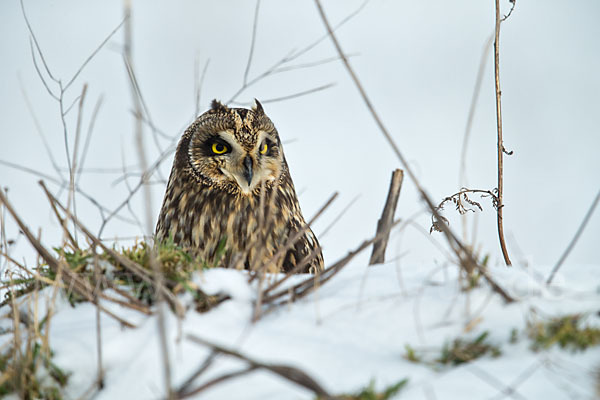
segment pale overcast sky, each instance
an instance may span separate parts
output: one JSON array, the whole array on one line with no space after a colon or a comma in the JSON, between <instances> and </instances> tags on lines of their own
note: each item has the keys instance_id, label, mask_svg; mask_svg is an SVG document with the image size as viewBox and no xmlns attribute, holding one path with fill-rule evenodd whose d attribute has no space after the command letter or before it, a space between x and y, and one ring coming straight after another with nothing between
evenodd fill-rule
<instances>
[{"instance_id":1,"label":"pale overcast sky","mask_svg":"<svg viewBox=\"0 0 600 400\"><path fill-rule=\"evenodd\" d=\"M535 0L518 2L512 15L501 27L501 73L505 146L515 154L505 159L505 227L509 250L515 263L554 263L573 235L600 186L600 45L600 3L595 0L581 1ZM386 125L415 170L422 184L436 201L460 189L459 170L462 141L482 51L494 25L494 0L371 1L338 31L340 41ZM272 75L247 88L237 99L240 103L277 98L329 84L334 87L303 97L263 105L280 132L305 215L309 219L334 191L341 192L338 201L315 226L317 236L354 197L360 197L322 240L328 264L372 235L384 202L391 171L400 166L374 123L342 65L334 62ZM134 68L152 123L175 141L195 115L195 64L200 72L208 62L200 100L201 113L215 97L227 102L242 85L250 47L255 1L133 1L133 46ZM41 131L63 176L67 176L63 125L58 102L51 98L36 73L31 54L29 35L18 0L4 0L0 6L0 111L0 161L14 163L58 177L40 135ZM126 197L128 189L120 178L124 164L130 172L138 171L129 85L121 53L124 34L122 28L111 38L63 95L67 108L88 84L82 119L82 133L85 138L95 105L102 99L89 147L79 187L111 210ZM23 1L32 26L52 74L66 84L88 56L124 18L121 1ZM263 73L292 51L302 49L325 33L313 1L261 1L254 56L249 73L250 80ZM467 176L470 188L489 189L496 187L496 142L492 52L488 56L468 149ZM9 197L31 228L40 228L47 247L58 245L61 236L35 176L0 164L0 185L9 188ZM443 262L445 258L420 230L410 227L392 237L388 259L401 254L403 264ZM477 214L476 246L482 254L490 254L494 263L501 263L493 209L488 198L481 200L485 211ZM600 212L596 213L569 259L571 263L598 263L597 243L600 236ZM396 216L406 219L425 209L411 182L405 181ZM361 1L323 1L324 8L334 25L359 7ZM286 66L295 66L332 58L336 53L328 39ZM102 233L104 238L140 236L142 228L113 218ZM77 196L77 213L95 232L100 228L101 215L84 197ZM173 156L169 154L153 184L152 214L157 216L165 186L159 179L168 176ZM156 141L146 126L146 148L151 161L158 156L157 146L167 148L172 140L159 136ZM65 119L71 153L75 142L77 110L74 106ZM450 205L446 212L456 232L461 232L462 223ZM132 211L143 219L143 198L138 194L132 201ZM17 255L31 254L22 237L13 252ZM428 232L430 218L423 212L414 220ZM469 239L473 236L474 215L468 214ZM8 237L15 237L15 225L8 223ZM99 168L111 170L111 174L94 172ZM139 178L135 176L128 180L133 187ZM434 234L433 239L443 243L443 236ZM59 85L49 82L56 94ZM506 13L511 3L502 2ZM131 218L126 208L121 215Z\"/></svg>"}]
</instances>

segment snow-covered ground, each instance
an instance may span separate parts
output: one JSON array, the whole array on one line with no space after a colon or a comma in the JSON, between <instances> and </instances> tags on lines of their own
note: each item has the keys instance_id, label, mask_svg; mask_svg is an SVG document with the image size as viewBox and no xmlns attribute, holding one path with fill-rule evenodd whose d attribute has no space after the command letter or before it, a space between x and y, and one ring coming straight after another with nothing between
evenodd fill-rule
<instances>
[{"instance_id":1,"label":"snow-covered ground","mask_svg":"<svg viewBox=\"0 0 600 400\"><path fill-rule=\"evenodd\" d=\"M174 386L180 385L204 362L210 350L185 338L190 334L240 352L259 361L299 367L318 381L325 389L334 394L354 392L374 380L378 389L408 378L408 385L394 398L411 399L595 399L600 356L599 347L576 353L556 347L534 353L524 332L528 320L574 313L588 313L587 323L599 327L600 288L597 277L598 265L563 265L563 273L550 288L542 284L548 268L493 267L492 274L518 301L507 305L485 285L466 293L459 290L455 266L426 266L386 264L370 268L358 259L312 295L264 315L257 323L251 323L256 287L247 283L247 272L219 269L205 271L195 279L207 293L229 293L233 298L203 315L190 308L181 321L167 311L168 341ZM113 319L102 316L102 352L106 386L94 399L151 399L164 397L163 367L157 333L157 319L106 302L106 307L138 327L134 329L123 328ZM72 308L65 300L59 300L56 314L53 318L50 338L54 362L71 375L66 392L68 398L79 398L92 386L97 373L95 307L87 302ZM312 399L312 393L269 372L260 370L215 386L202 392L202 399ZM473 338L489 330L489 342L499 347L503 353L498 357L485 356L472 362L454 367L414 363L405 359L405 345L410 345L427 360L433 360L440 354L443 344L458 337ZM220 355L214 365L200 377L198 384L244 366L244 362ZM518 341L509 342L512 329L518 329ZM41 305L46 304L45 296L40 296ZM41 293L48 296L50 288ZM3 342L11 335L4 335Z\"/></svg>"}]
</instances>

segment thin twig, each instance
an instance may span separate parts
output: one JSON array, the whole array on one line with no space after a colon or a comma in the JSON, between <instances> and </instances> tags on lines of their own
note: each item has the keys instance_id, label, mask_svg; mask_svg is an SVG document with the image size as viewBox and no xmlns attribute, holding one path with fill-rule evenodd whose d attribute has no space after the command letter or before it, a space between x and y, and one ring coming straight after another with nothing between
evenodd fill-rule
<instances>
[{"instance_id":1,"label":"thin twig","mask_svg":"<svg viewBox=\"0 0 600 400\"><path fill-rule=\"evenodd\" d=\"M516 4L516 0L509 0L510 3L512 3L512 5L511 9L510 9L508 14L504 16L501 20L501 22L503 22L511 16L513 11L515 8Z\"/></svg>"},{"instance_id":2,"label":"thin twig","mask_svg":"<svg viewBox=\"0 0 600 400\"><path fill-rule=\"evenodd\" d=\"M491 34L484 44L479 65L478 71L469 109L461 150L459 177L459 183L461 187L467 186L466 177L466 167L467 151L476 109L477 106L488 57L488 52L492 44L494 38L494 34Z\"/></svg>"},{"instance_id":3,"label":"thin twig","mask_svg":"<svg viewBox=\"0 0 600 400\"><path fill-rule=\"evenodd\" d=\"M335 83L330 83L321 86L298 92L283 96L267 99L261 100L261 104L273 103L293 99L311 94L325 90L335 86ZM242 105L246 106L252 103L244 103L232 102L232 104Z\"/></svg>"},{"instance_id":4,"label":"thin twig","mask_svg":"<svg viewBox=\"0 0 600 400\"><path fill-rule=\"evenodd\" d=\"M71 103L66 109L64 113L65 115L69 114L70 110L77 104L81 97L81 95L80 95L76 97L75 97ZM85 83L84 85L86 85Z\"/></svg>"},{"instance_id":5,"label":"thin twig","mask_svg":"<svg viewBox=\"0 0 600 400\"><path fill-rule=\"evenodd\" d=\"M314 61L298 64L286 66L279 67L273 70L274 73L278 73L292 71L302 69L310 68L327 64L335 62L340 60L340 56L336 56L332 57L329 57ZM359 54L346 54L346 57L351 58Z\"/></svg>"},{"instance_id":6,"label":"thin twig","mask_svg":"<svg viewBox=\"0 0 600 400\"><path fill-rule=\"evenodd\" d=\"M101 390L104 386L104 377L102 349L101 322L100 310L96 307L96 333L97 367L97 381L98 389ZM95 250L96 247L94 245L94 275L95 279L99 284L100 280L100 269L98 263L98 256ZM95 290L96 302L97 300L98 293L100 289L97 284Z\"/></svg>"},{"instance_id":7,"label":"thin twig","mask_svg":"<svg viewBox=\"0 0 600 400\"><path fill-rule=\"evenodd\" d=\"M212 364L216 358L219 353L213 349L208 357L204 361L196 371L183 383L179 387L176 391L177 395L181 398L184 393L190 393L189 389L196 379L204 373Z\"/></svg>"},{"instance_id":8,"label":"thin twig","mask_svg":"<svg viewBox=\"0 0 600 400\"><path fill-rule=\"evenodd\" d=\"M600 199L600 189L585 215L574 236L554 267L546 282L547 286L551 283L556 273L559 269L574 247L585 228L593 213Z\"/></svg>"},{"instance_id":9,"label":"thin twig","mask_svg":"<svg viewBox=\"0 0 600 400\"><path fill-rule=\"evenodd\" d=\"M23 0L20 0L21 10L29 32L31 37L33 40L35 44L35 46L38 52L39 53L46 71L49 76L53 81L58 82L58 80L54 77L50 71L41 51L39 44L28 19L27 15L25 11Z\"/></svg>"},{"instance_id":10,"label":"thin twig","mask_svg":"<svg viewBox=\"0 0 600 400\"><path fill-rule=\"evenodd\" d=\"M251 43L247 62L243 78L243 85L241 86L246 86L248 81L248 77L253 57L256 40L256 36L258 23L258 19L260 4L260 0L257 0L256 3L253 23L252 32Z\"/></svg>"},{"instance_id":11,"label":"thin twig","mask_svg":"<svg viewBox=\"0 0 600 400\"><path fill-rule=\"evenodd\" d=\"M196 60L196 69L194 82L195 84L195 109L193 119L195 119L198 117L200 110L201 96L202 88L205 77L210 60L211 59L207 59L201 74L200 78L198 80L198 60Z\"/></svg>"},{"instance_id":12,"label":"thin twig","mask_svg":"<svg viewBox=\"0 0 600 400\"><path fill-rule=\"evenodd\" d=\"M67 228L67 223L66 219L61 216L57 209L55 204L52 202L50 202L50 205L60 225L63 229L64 234L73 247L74 248L78 248L77 242L71 234L71 233Z\"/></svg>"},{"instance_id":13,"label":"thin twig","mask_svg":"<svg viewBox=\"0 0 600 400\"><path fill-rule=\"evenodd\" d=\"M177 399L182 399L194 396L215 385L222 382L238 377L245 375L258 369L258 366L250 366L240 370L229 373L224 374L212 379L211 380L192 390L179 392L176 393Z\"/></svg>"},{"instance_id":14,"label":"thin twig","mask_svg":"<svg viewBox=\"0 0 600 400\"><path fill-rule=\"evenodd\" d=\"M370 0L365 0L353 11L341 20L338 24L333 27L332 32L337 32L339 28L343 26L362 11L366 7ZM306 53L328 38L330 34L326 33L325 34L303 49L299 51L294 53L289 57L290 61L295 59Z\"/></svg>"},{"instance_id":15,"label":"thin twig","mask_svg":"<svg viewBox=\"0 0 600 400\"><path fill-rule=\"evenodd\" d=\"M108 223L112 218L117 216L122 209L129 204L133 197L142 186L148 182L148 177L152 175L152 173L158 169L164 160L175 150L175 146L178 138L174 138L172 143L167 149L163 151L150 167L143 171L141 176L135 187L130 191L129 195L104 218L97 234L98 237L102 236L102 233Z\"/></svg>"},{"instance_id":16,"label":"thin twig","mask_svg":"<svg viewBox=\"0 0 600 400\"><path fill-rule=\"evenodd\" d=\"M116 33L124 24L127 20L123 19L109 34L99 45L88 57L79 68L73 76L65 86L64 85L63 91L66 91L77 78L79 75L87 65L104 46Z\"/></svg>"},{"instance_id":17,"label":"thin twig","mask_svg":"<svg viewBox=\"0 0 600 400\"><path fill-rule=\"evenodd\" d=\"M76 182L78 183L84 171L84 165L87 158L87 154L91 140L92 134L99 111L101 106L103 102L103 96L100 96L97 101L92 114L89 124L87 133L82 152L80 159L79 166L76 172ZM89 172L86 168L85 172Z\"/></svg>"},{"instance_id":18,"label":"thin twig","mask_svg":"<svg viewBox=\"0 0 600 400\"><path fill-rule=\"evenodd\" d=\"M358 199L360 196L360 194L354 197L335 217L329 225L325 227L325 228L318 236L321 240L324 236L328 235L327 234L343 216L352 206Z\"/></svg>"},{"instance_id":19,"label":"thin twig","mask_svg":"<svg viewBox=\"0 0 600 400\"><path fill-rule=\"evenodd\" d=\"M51 90L47 82L42 74L37 62L36 55L32 40L30 38L30 49L31 55L36 72L50 96L57 101L60 101L58 96ZM42 54L39 48L37 48L38 53L41 59L45 62ZM46 68L48 71L47 65Z\"/></svg>"},{"instance_id":20,"label":"thin twig","mask_svg":"<svg viewBox=\"0 0 600 400\"><path fill-rule=\"evenodd\" d=\"M498 182L497 186L498 192L497 224L499 240L504 259L507 266L512 265L507 250L504 236L503 219L503 160L504 150L502 126L501 97L499 70L499 40L501 19L500 14L500 0L495 0L496 10L495 35L494 45L495 77L496 118L497 122L497 146L498 168Z\"/></svg>"},{"instance_id":21,"label":"thin twig","mask_svg":"<svg viewBox=\"0 0 600 400\"><path fill-rule=\"evenodd\" d=\"M49 175L37 170L24 166L14 163L8 161L0 160L0 164L23 172L37 176L38 178L42 178L51 182L58 185L61 185L61 181Z\"/></svg>"},{"instance_id":22,"label":"thin twig","mask_svg":"<svg viewBox=\"0 0 600 400\"><path fill-rule=\"evenodd\" d=\"M67 207L69 211L72 205L73 215L77 215L75 192L75 180L78 162L78 153L81 134L81 126L83 111L83 107L87 91L87 84L84 84L80 97L76 127L75 138L73 153L73 158L71 163L72 167L69 172L69 185ZM77 240L77 233L74 229L75 243ZM66 232L66 225L64 229Z\"/></svg>"},{"instance_id":23,"label":"thin twig","mask_svg":"<svg viewBox=\"0 0 600 400\"><path fill-rule=\"evenodd\" d=\"M41 139L44 146L47 154L53 167L60 179L64 181L65 179L62 175L60 168L54 157L49 145L44 134L42 127L35 113L33 106L30 101L24 86L20 74L19 76L19 86L29 112L32 119L36 128L36 131Z\"/></svg>"},{"instance_id":24,"label":"thin twig","mask_svg":"<svg viewBox=\"0 0 600 400\"><path fill-rule=\"evenodd\" d=\"M131 224L135 224L136 221L118 214L119 211L111 210L99 203L96 199L86 192L82 190L80 186L75 186L76 192L82 196L98 209L98 211L103 221L104 226L113 217L121 221ZM58 185L60 189L68 188L68 182L63 181L44 173L25 166L18 165L18 164L2 160L0 160L0 164L38 177ZM123 204L119 206L119 210L123 207L128 204L131 199L131 196ZM105 214L109 214L109 216L105 218Z\"/></svg>"}]
</instances>

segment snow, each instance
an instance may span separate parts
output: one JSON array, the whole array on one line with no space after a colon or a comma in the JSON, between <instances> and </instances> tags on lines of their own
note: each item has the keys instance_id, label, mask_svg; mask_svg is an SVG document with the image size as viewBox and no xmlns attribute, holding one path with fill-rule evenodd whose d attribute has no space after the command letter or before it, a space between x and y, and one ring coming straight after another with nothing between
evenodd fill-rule
<instances>
[{"instance_id":1,"label":"snow","mask_svg":"<svg viewBox=\"0 0 600 400\"><path fill-rule=\"evenodd\" d=\"M404 399L438 398L447 399L514 397L531 399L594 398L594 371L600 367L600 348L593 348L577 353L556 348L538 352L532 351L523 331L534 312L541 318L576 312L589 314L586 323L599 326L600 289L595 273L597 265L564 265L569 272L561 284L546 288L542 280L550 268L492 268L493 277L519 301L507 305L485 285L466 292L458 290L456 269L452 266L400 266L389 263L371 268L358 261L351 264L316 292L303 299L266 314L256 323L251 322L257 283L247 284L247 272L219 269L209 270L196 277L196 282L209 293L228 293L232 298L206 313L197 313L191 306L182 321L166 309L166 324L174 387L185 381L203 362L211 351L185 338L190 335L233 349L262 362L284 364L301 368L333 394L353 392L365 386L374 378L377 389L408 378L410 383L396 397ZM105 388L96 395L97 399L147 399L164 397L162 360L157 333L157 319L105 301L104 306L126 320L137 325L135 329L123 328L114 320L102 314L102 360L105 372ZM85 303L73 307L59 298L53 319L50 340L54 363L72 374L66 389L67 398L78 398L89 390L96 376L96 312L93 304ZM313 399L312 393L267 371L258 371L214 386L202 393L202 399ZM405 345L409 345L432 361L439 353L444 343L458 337L473 338L489 330L489 342L501 347L502 354L496 358L485 356L470 363L452 367L412 363L405 359ZM197 382L202 382L244 366L244 362L221 355ZM508 343L512 328L519 330L519 341ZM38 298L42 305L52 289L45 289Z\"/></svg>"}]
</instances>

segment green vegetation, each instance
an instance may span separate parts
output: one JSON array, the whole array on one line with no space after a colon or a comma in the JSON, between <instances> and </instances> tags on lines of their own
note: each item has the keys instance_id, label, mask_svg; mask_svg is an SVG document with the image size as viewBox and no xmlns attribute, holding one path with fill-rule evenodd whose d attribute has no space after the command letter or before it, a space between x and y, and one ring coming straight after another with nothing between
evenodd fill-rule
<instances>
[{"instance_id":1,"label":"green vegetation","mask_svg":"<svg viewBox=\"0 0 600 400\"><path fill-rule=\"evenodd\" d=\"M407 383L409 379L404 379L396 383L386 387L383 391L379 392L375 391L375 381L371 380L369 384L364 388L359 391L355 394L343 394L335 397L341 400L388 400L399 392ZM318 397L317 399L319 400L322 398Z\"/></svg>"},{"instance_id":2,"label":"green vegetation","mask_svg":"<svg viewBox=\"0 0 600 400\"><path fill-rule=\"evenodd\" d=\"M409 345L405 345L406 352L404 358L412 362L418 363L422 362L431 366L444 365L450 365L454 366L469 362L489 354L493 357L497 357L502 353L499 347L488 342L487 339L489 332L485 331L473 340L467 340L460 338L455 339L451 342L448 342L443 345L440 356L432 360L427 360L412 347Z\"/></svg>"},{"instance_id":3,"label":"green vegetation","mask_svg":"<svg viewBox=\"0 0 600 400\"><path fill-rule=\"evenodd\" d=\"M440 358L436 360L438 363L446 365L449 364L456 366L473 360L489 354L493 357L498 357L501 353L500 348L485 341L490 332L486 331L473 340L466 340L459 338L455 339L452 343L447 343L443 346Z\"/></svg>"},{"instance_id":4,"label":"green vegetation","mask_svg":"<svg viewBox=\"0 0 600 400\"><path fill-rule=\"evenodd\" d=\"M155 260L163 273L165 284L173 293L177 294L187 290L193 291L195 287L190 281L193 272L207 268L206 264L195 259L182 248L176 245L171 238L157 244L154 249L145 242L137 242L130 248L123 248L120 253L143 268L151 275L154 271L151 262L154 250ZM116 285L132 287L138 298L152 305L154 298L154 289L152 285L133 273L111 257L106 258L116 267L113 272Z\"/></svg>"},{"instance_id":5,"label":"green vegetation","mask_svg":"<svg viewBox=\"0 0 600 400\"><path fill-rule=\"evenodd\" d=\"M509 343L514 344L518 342L519 338L519 332L517 328L512 328L510 334L509 339Z\"/></svg>"},{"instance_id":6,"label":"green vegetation","mask_svg":"<svg viewBox=\"0 0 600 400\"><path fill-rule=\"evenodd\" d=\"M479 287L481 284L483 275L480 271L476 270L472 270L465 273L465 278L463 282L463 286L462 290L467 291ZM485 254L480 260L480 264L483 270L486 271L488 266L489 258L489 254Z\"/></svg>"},{"instance_id":7,"label":"green vegetation","mask_svg":"<svg viewBox=\"0 0 600 400\"><path fill-rule=\"evenodd\" d=\"M583 351L589 347L600 344L600 329L587 326L582 326L584 316L580 314L573 314L551 319L545 322L539 321L529 323L527 329L528 337L533 340L532 349L536 351L549 348L555 344L559 344L560 348Z\"/></svg>"},{"instance_id":8,"label":"green vegetation","mask_svg":"<svg viewBox=\"0 0 600 400\"><path fill-rule=\"evenodd\" d=\"M407 344L405 346L406 353L404 357L409 361L417 363L422 361L422 360L421 356L417 355L417 353L415 349L411 346Z\"/></svg>"},{"instance_id":9,"label":"green vegetation","mask_svg":"<svg viewBox=\"0 0 600 400\"><path fill-rule=\"evenodd\" d=\"M206 267L202 263L195 259L180 247L175 244L172 239L167 239L166 241L158 243L155 249L155 256L166 279L176 280L188 279L192 272ZM145 242L137 242L130 248L123 248L121 252L126 257L140 265L143 268L149 271L153 270L151 263L152 247ZM114 264L118 266L118 261Z\"/></svg>"},{"instance_id":10,"label":"green vegetation","mask_svg":"<svg viewBox=\"0 0 600 400\"><path fill-rule=\"evenodd\" d=\"M133 246L95 254L92 248L82 249L69 246L53 248L59 260L72 271L94 297L94 289L118 288L125 291L148 305L153 304L155 298L154 271L151 261L153 256L163 274L163 282L166 288L176 295L186 292L191 293L195 300L197 311L204 312L227 299L222 296L207 296L191 281L194 272L217 266L225 252L225 237L221 240L216 251L215 261L211 263L204 262L193 257L170 238L153 246L143 241L136 242ZM18 297L57 282L57 271L46 264L42 264L33 271L12 277L12 280L1 282L7 287L11 287L0 305L8 304L12 300L12 296ZM70 288L63 291L71 306L87 300L91 297ZM123 265L127 260L134 262L141 273L133 270L127 265ZM33 278L36 272L41 278Z\"/></svg>"}]
</instances>

